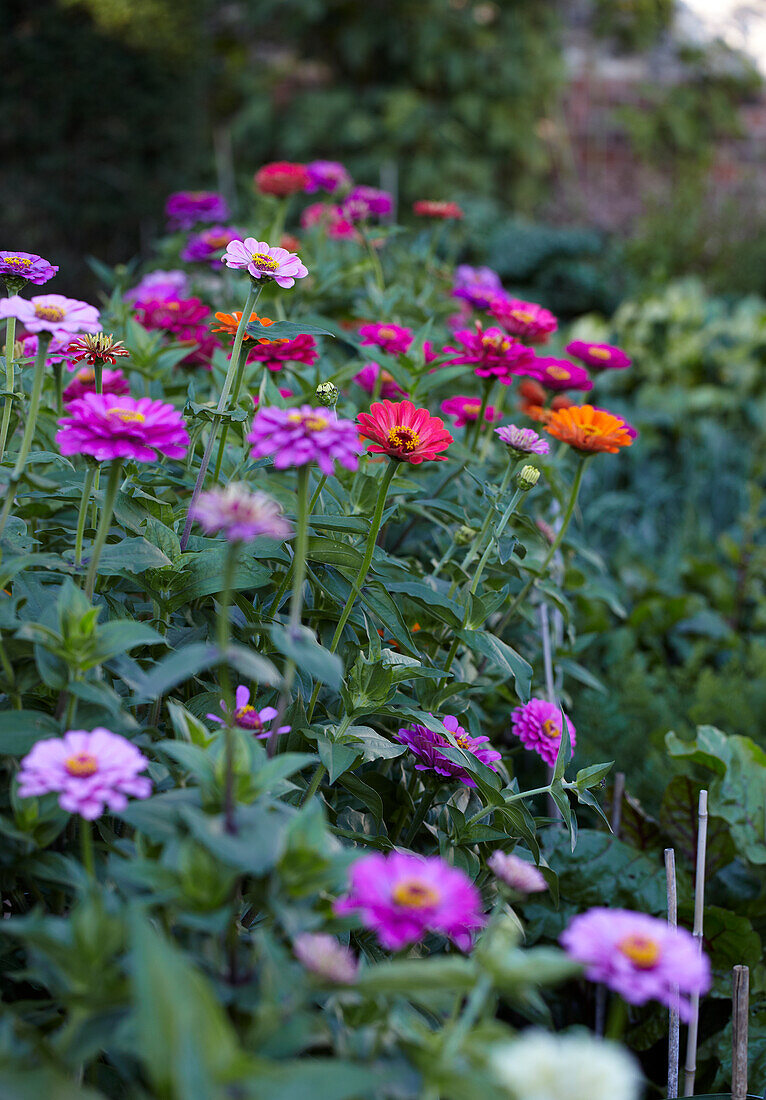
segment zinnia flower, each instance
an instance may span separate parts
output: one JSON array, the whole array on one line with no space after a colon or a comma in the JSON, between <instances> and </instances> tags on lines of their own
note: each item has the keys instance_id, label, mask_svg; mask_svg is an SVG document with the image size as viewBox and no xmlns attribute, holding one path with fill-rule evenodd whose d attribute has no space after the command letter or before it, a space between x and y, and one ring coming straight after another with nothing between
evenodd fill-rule
<instances>
[{"instance_id":1,"label":"zinnia flower","mask_svg":"<svg viewBox=\"0 0 766 1100\"><path fill-rule=\"evenodd\" d=\"M460 219L464 218L464 212L458 203L449 201L417 200L413 205L413 211L416 215L421 216L439 219Z\"/></svg>"},{"instance_id":2,"label":"zinnia flower","mask_svg":"<svg viewBox=\"0 0 766 1100\"><path fill-rule=\"evenodd\" d=\"M67 334L62 340L52 338L46 352L46 366L51 366L61 363L66 363L70 371L75 369L68 356L68 350L71 340L71 336ZM25 336L21 341L23 358L33 358L37 355L39 344L37 335Z\"/></svg>"},{"instance_id":3,"label":"zinnia flower","mask_svg":"<svg viewBox=\"0 0 766 1100\"><path fill-rule=\"evenodd\" d=\"M181 255L181 259L187 262L208 262L215 268L221 259L221 252L226 249L229 243L234 240L241 240L242 236L239 230L221 225L216 225L188 238Z\"/></svg>"},{"instance_id":4,"label":"zinnia flower","mask_svg":"<svg viewBox=\"0 0 766 1100\"><path fill-rule=\"evenodd\" d=\"M393 197L389 192L363 185L356 185L349 193L341 208L342 217L352 223L367 220L372 217L383 217L393 212Z\"/></svg>"},{"instance_id":5,"label":"zinnia flower","mask_svg":"<svg viewBox=\"0 0 766 1100\"><path fill-rule=\"evenodd\" d=\"M632 360L618 347L607 344L595 344L582 341L571 341L565 348L566 352L585 363L593 369L599 370L616 369L625 369L631 365Z\"/></svg>"},{"instance_id":6,"label":"zinnia flower","mask_svg":"<svg viewBox=\"0 0 766 1100\"><path fill-rule=\"evenodd\" d=\"M383 946L391 950L397 950L420 939L428 932L440 933L450 938L462 951L470 950L472 940L471 933L485 925L479 893L467 875L438 856L422 857L406 852L395 851L385 855L376 853L362 857L350 869L350 894L334 903L335 914L344 915L358 911L361 924L375 932Z\"/></svg>"},{"instance_id":7,"label":"zinnia flower","mask_svg":"<svg viewBox=\"0 0 766 1100\"><path fill-rule=\"evenodd\" d=\"M530 365L528 372L537 381L548 390L557 391L571 389L585 391L592 389L593 383L584 368L566 360L552 357L536 357Z\"/></svg>"},{"instance_id":8,"label":"zinnia flower","mask_svg":"<svg viewBox=\"0 0 766 1100\"><path fill-rule=\"evenodd\" d=\"M149 761L129 740L102 727L97 727L92 731L70 730L62 738L51 738L37 742L21 762L19 774L19 796L24 797L40 796L52 792L59 793L59 805L66 811L90 820L99 817L105 810L120 811L127 805L127 796L143 799L151 795L151 779L138 774L147 768Z\"/></svg>"},{"instance_id":9,"label":"zinnia flower","mask_svg":"<svg viewBox=\"0 0 766 1100\"><path fill-rule=\"evenodd\" d=\"M608 413L608 411L594 406L597 412L603 412L616 417L622 421L623 428L631 438L634 441L638 435L638 430L622 417L617 414L612 413Z\"/></svg>"},{"instance_id":10,"label":"zinnia flower","mask_svg":"<svg viewBox=\"0 0 766 1100\"><path fill-rule=\"evenodd\" d=\"M529 1029L510 1042L493 1044L490 1060L491 1069L499 1084L518 1100L638 1100L642 1094L642 1075L634 1058L618 1043L599 1038L586 1031L568 1034L553 1034L540 1030Z\"/></svg>"},{"instance_id":11,"label":"zinnia flower","mask_svg":"<svg viewBox=\"0 0 766 1100\"><path fill-rule=\"evenodd\" d=\"M138 284L124 295L126 301L140 302L147 301L161 301L169 298L174 299L182 298L188 289L189 279L185 272L178 270L165 271L158 270L146 274Z\"/></svg>"},{"instance_id":12,"label":"zinnia flower","mask_svg":"<svg viewBox=\"0 0 766 1100\"><path fill-rule=\"evenodd\" d=\"M369 362L351 380L372 395L375 391L376 383L381 370L380 364ZM389 399L408 396L398 384L388 370L383 370L379 396Z\"/></svg>"},{"instance_id":13,"label":"zinnia flower","mask_svg":"<svg viewBox=\"0 0 766 1100\"><path fill-rule=\"evenodd\" d=\"M329 238L334 239L357 239L358 234L352 222L344 216L343 209L339 206L318 202L310 205L302 212L300 221L303 228L323 227Z\"/></svg>"},{"instance_id":14,"label":"zinnia flower","mask_svg":"<svg viewBox=\"0 0 766 1100\"><path fill-rule=\"evenodd\" d=\"M415 763L415 770L429 772L445 777L458 779L468 787L476 787L476 783L467 770L444 755L441 748L453 746L443 734L433 731L422 725L416 725L406 728L400 728L395 739L407 746L420 763ZM485 736L474 738L461 726L455 716L447 715L442 720L443 724L453 735L457 745L494 771L498 770L496 764L501 758L501 754L490 747L483 747L489 743L489 738Z\"/></svg>"},{"instance_id":15,"label":"zinnia flower","mask_svg":"<svg viewBox=\"0 0 766 1100\"><path fill-rule=\"evenodd\" d=\"M336 938L328 934L318 933L302 933L294 939L293 948L294 954L304 967L326 981L348 985L356 980L358 973L358 963L351 951L339 943Z\"/></svg>"},{"instance_id":16,"label":"zinnia flower","mask_svg":"<svg viewBox=\"0 0 766 1100\"><path fill-rule=\"evenodd\" d=\"M488 308L491 300L504 292L499 275L489 267L474 267L464 264L457 267L455 271L455 281L452 296L462 299L475 308L482 310Z\"/></svg>"},{"instance_id":17,"label":"zinnia flower","mask_svg":"<svg viewBox=\"0 0 766 1100\"><path fill-rule=\"evenodd\" d=\"M483 329L480 323L476 321L475 330L467 329L455 332L454 337L461 347L445 346L442 353L453 357L445 360L445 365L458 365L463 364L475 367L473 372L480 378L498 378L503 385L510 385L516 375L527 373L530 365L535 357L533 351L497 328Z\"/></svg>"},{"instance_id":18,"label":"zinnia flower","mask_svg":"<svg viewBox=\"0 0 766 1100\"><path fill-rule=\"evenodd\" d=\"M184 457L189 440L183 419L172 405L144 397L138 399L125 395L86 393L83 397L72 401L67 410L68 416L59 420L60 429L55 438L62 455L87 454L99 461L128 458L141 462L151 462L161 455L176 459Z\"/></svg>"},{"instance_id":19,"label":"zinnia flower","mask_svg":"<svg viewBox=\"0 0 766 1100\"><path fill-rule=\"evenodd\" d=\"M222 260L228 267L236 269L246 268L252 278L273 279L281 288L291 288L296 280L308 276L308 271L297 255L279 247L271 247L265 242L260 242L251 237L241 241L234 241L230 243Z\"/></svg>"},{"instance_id":20,"label":"zinnia flower","mask_svg":"<svg viewBox=\"0 0 766 1100\"><path fill-rule=\"evenodd\" d=\"M84 361L93 366L99 362L115 364L117 357L124 357L130 354L128 350L120 340L116 340L112 334L98 333L83 335L69 344L66 350L67 357L72 365Z\"/></svg>"},{"instance_id":21,"label":"zinnia flower","mask_svg":"<svg viewBox=\"0 0 766 1100\"><path fill-rule=\"evenodd\" d=\"M633 440L623 420L606 411L597 409L590 405L574 406L554 411L547 421L545 428L549 433L584 454L600 453L604 452L617 453L621 447L631 445Z\"/></svg>"},{"instance_id":22,"label":"zinnia flower","mask_svg":"<svg viewBox=\"0 0 766 1100\"><path fill-rule=\"evenodd\" d=\"M455 417L455 428L464 426L469 422L476 422L481 408L481 398L462 395L445 399L441 404L441 411L447 415ZM490 405L486 405L484 416L485 421L492 423L501 418L502 414Z\"/></svg>"},{"instance_id":23,"label":"zinnia flower","mask_svg":"<svg viewBox=\"0 0 766 1100\"><path fill-rule=\"evenodd\" d=\"M489 311L500 323L506 331L534 344L546 343L551 333L558 328L557 318L548 310L535 303L531 303L519 299L497 296L490 302Z\"/></svg>"},{"instance_id":24,"label":"zinnia flower","mask_svg":"<svg viewBox=\"0 0 766 1100\"><path fill-rule=\"evenodd\" d=\"M203 322L209 316L209 308L199 299L195 297L187 299L170 298L159 300L144 300L136 303L137 318L144 328L151 330L159 330L172 334L178 343L189 345L192 349L188 355L180 361L179 366L194 366L201 363L210 369L210 359L214 350L221 345L216 337L211 334Z\"/></svg>"},{"instance_id":25,"label":"zinnia flower","mask_svg":"<svg viewBox=\"0 0 766 1100\"><path fill-rule=\"evenodd\" d=\"M306 193L311 194L321 190L332 193L350 186L352 179L347 169L338 162L323 160L317 160L307 163L306 170L309 178L305 188Z\"/></svg>"},{"instance_id":26,"label":"zinnia flower","mask_svg":"<svg viewBox=\"0 0 766 1100\"><path fill-rule=\"evenodd\" d=\"M527 703L513 710L511 716L511 732L520 739L525 748L538 753L545 762L552 766L556 764L561 738L561 710L555 705L541 698L531 698ZM570 744L573 751L576 744L576 730L571 720L567 715L566 720Z\"/></svg>"},{"instance_id":27,"label":"zinnia flower","mask_svg":"<svg viewBox=\"0 0 766 1100\"><path fill-rule=\"evenodd\" d=\"M282 409L272 406L258 409L248 439L253 445L251 453L254 459L273 455L275 468L280 469L316 462L324 474L332 476L336 461L349 470L357 470L359 458L359 443L356 428L352 421L336 418L325 409L303 405L294 409Z\"/></svg>"},{"instance_id":28,"label":"zinnia flower","mask_svg":"<svg viewBox=\"0 0 766 1100\"><path fill-rule=\"evenodd\" d=\"M494 429L497 435L506 446L518 456L529 454L545 455L549 453L550 447L547 441L543 439L532 429L524 429L512 424Z\"/></svg>"},{"instance_id":29,"label":"zinnia flower","mask_svg":"<svg viewBox=\"0 0 766 1100\"><path fill-rule=\"evenodd\" d=\"M307 167L303 164L284 161L267 163L254 174L254 184L257 190L262 193L282 197L307 190L311 178Z\"/></svg>"},{"instance_id":30,"label":"zinnia flower","mask_svg":"<svg viewBox=\"0 0 766 1100\"><path fill-rule=\"evenodd\" d=\"M432 416L425 408L416 408L413 403L407 400L397 403L386 400L378 403L373 403L369 414L363 413L358 415L359 432L373 443L367 447L369 452L388 455L399 460L419 464L425 460L446 461L446 455L440 455L453 441L453 436L445 429L442 419Z\"/></svg>"},{"instance_id":31,"label":"zinnia flower","mask_svg":"<svg viewBox=\"0 0 766 1100\"><path fill-rule=\"evenodd\" d=\"M63 391L63 401L67 404L82 397L87 393L95 393L95 371L93 367L84 367L76 372L72 381ZM102 392L112 394L126 394L130 391L128 381L121 370L111 370L107 368L102 371Z\"/></svg>"},{"instance_id":32,"label":"zinnia flower","mask_svg":"<svg viewBox=\"0 0 766 1100\"><path fill-rule=\"evenodd\" d=\"M242 315L242 311L235 311L231 314L220 312L215 313L215 320L219 322L218 326L211 327L211 332L222 332L235 337ZM252 312L247 323L257 322L266 327L272 325L274 321L266 317L259 317L256 312ZM246 330L243 335L243 341L252 340L253 338ZM267 344L271 342L267 338L258 339L259 343Z\"/></svg>"},{"instance_id":33,"label":"zinnia flower","mask_svg":"<svg viewBox=\"0 0 766 1100\"><path fill-rule=\"evenodd\" d=\"M278 711L272 707L266 707L258 711L254 706L250 705L250 691L245 685L239 685L235 692L235 709L233 717L233 724L252 733L256 739L268 739L273 731L265 725L278 716ZM226 717L222 718L209 712L206 716L209 720L221 725L227 725L228 712L224 700L220 700L220 706L223 713ZM281 726L276 729L276 734L283 734L291 731L291 726Z\"/></svg>"},{"instance_id":34,"label":"zinnia flower","mask_svg":"<svg viewBox=\"0 0 766 1100\"><path fill-rule=\"evenodd\" d=\"M291 362L312 365L317 362L319 355L314 337L307 334L301 334L292 339L279 339L271 341L259 341L253 349L248 353L248 362L262 362L272 373L281 370L286 364Z\"/></svg>"},{"instance_id":35,"label":"zinnia flower","mask_svg":"<svg viewBox=\"0 0 766 1100\"><path fill-rule=\"evenodd\" d=\"M664 920L633 911L598 907L574 917L560 937L561 944L571 957L584 964L586 977L592 981L603 983L630 1004L642 1004L654 999L674 1008L676 986L679 993L678 1008L681 1019L688 1020L691 1014L690 997L706 993L710 986L710 965L707 956L700 952L693 936L683 927L673 928Z\"/></svg>"},{"instance_id":36,"label":"zinnia flower","mask_svg":"<svg viewBox=\"0 0 766 1100\"><path fill-rule=\"evenodd\" d=\"M182 191L171 194L167 200L165 210L170 229L189 229L198 223L214 223L227 221L229 214L228 207L222 195L207 191Z\"/></svg>"},{"instance_id":37,"label":"zinnia flower","mask_svg":"<svg viewBox=\"0 0 766 1100\"><path fill-rule=\"evenodd\" d=\"M547 890L547 882L538 867L531 863L512 853L506 853L501 850L495 850L487 861L487 865L494 875L517 893L525 894Z\"/></svg>"},{"instance_id":38,"label":"zinnia flower","mask_svg":"<svg viewBox=\"0 0 766 1100\"><path fill-rule=\"evenodd\" d=\"M9 289L15 292L27 282L37 285L43 285L59 271L59 267L52 264L41 256L20 251L10 251L0 250L0 276L9 284Z\"/></svg>"},{"instance_id":39,"label":"zinnia flower","mask_svg":"<svg viewBox=\"0 0 766 1100\"><path fill-rule=\"evenodd\" d=\"M405 354L411 346L414 338L412 331L408 328L388 323L384 324L376 323L360 325L359 331L362 345L373 345L381 347L384 352L391 355L398 355Z\"/></svg>"},{"instance_id":40,"label":"zinnia flower","mask_svg":"<svg viewBox=\"0 0 766 1100\"><path fill-rule=\"evenodd\" d=\"M518 409L527 416L539 422L546 423L552 412L562 408L571 407L574 403L569 397L562 393L557 394L548 406L546 403L550 395L538 382L531 379L525 379L519 386L519 395L521 399Z\"/></svg>"},{"instance_id":41,"label":"zinnia flower","mask_svg":"<svg viewBox=\"0 0 766 1100\"><path fill-rule=\"evenodd\" d=\"M82 301L68 298L57 294L47 294L26 299L19 296L13 296L0 300L0 318L14 317L22 323L28 333L37 333L43 331L52 333L54 338L62 342L80 332L97 332L100 326L99 311L95 308Z\"/></svg>"},{"instance_id":42,"label":"zinnia flower","mask_svg":"<svg viewBox=\"0 0 766 1100\"><path fill-rule=\"evenodd\" d=\"M273 498L262 492L251 492L245 484L233 482L222 489L216 488L200 494L192 512L193 516L207 532L222 531L230 541L250 541L260 536L282 541L291 537L293 528L284 517L281 505Z\"/></svg>"}]
</instances>

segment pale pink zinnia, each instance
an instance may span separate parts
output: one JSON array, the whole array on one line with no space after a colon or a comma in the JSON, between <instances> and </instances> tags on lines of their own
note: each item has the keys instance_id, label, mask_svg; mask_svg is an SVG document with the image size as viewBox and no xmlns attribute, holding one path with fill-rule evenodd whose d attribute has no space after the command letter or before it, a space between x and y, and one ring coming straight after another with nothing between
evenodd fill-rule
<instances>
[{"instance_id":1,"label":"pale pink zinnia","mask_svg":"<svg viewBox=\"0 0 766 1100\"><path fill-rule=\"evenodd\" d=\"M258 537L266 537L282 542L293 534L291 525L284 517L281 505L272 497L260 491L252 492L243 483L231 482L223 488L217 488L201 493L192 510L192 515L207 532L221 531L229 541L250 541Z\"/></svg>"},{"instance_id":2,"label":"pale pink zinnia","mask_svg":"<svg viewBox=\"0 0 766 1100\"><path fill-rule=\"evenodd\" d=\"M303 965L308 970L325 980L333 983L349 985L356 980L358 973L358 962L350 950L339 943L335 937L322 933L302 933L293 941L293 950L296 957Z\"/></svg>"},{"instance_id":3,"label":"pale pink zinnia","mask_svg":"<svg viewBox=\"0 0 766 1100\"><path fill-rule=\"evenodd\" d=\"M544 891L548 888L546 880L540 870L533 864L512 853L506 853L499 849L494 851L487 861L487 865L494 875L512 889L520 894L525 894Z\"/></svg>"},{"instance_id":4,"label":"pale pink zinnia","mask_svg":"<svg viewBox=\"0 0 766 1100\"><path fill-rule=\"evenodd\" d=\"M125 808L129 796L144 799L151 794L152 780L139 774L147 768L149 761L129 740L102 727L90 731L70 730L62 738L51 738L37 742L21 762L19 774L19 796L24 797L40 796L52 792L58 793L60 808L89 820L97 818L107 809L119 812Z\"/></svg>"},{"instance_id":5,"label":"pale pink zinnia","mask_svg":"<svg viewBox=\"0 0 766 1100\"><path fill-rule=\"evenodd\" d=\"M253 278L259 279L263 278L272 279L282 288L291 288L296 280L308 276L308 270L297 255L277 246L273 247L250 236L243 241L231 241L222 260L229 268L240 269L245 268Z\"/></svg>"},{"instance_id":6,"label":"pale pink zinnia","mask_svg":"<svg viewBox=\"0 0 766 1100\"><path fill-rule=\"evenodd\" d=\"M15 317L29 333L50 332L56 340L64 341L80 332L97 332L101 327L98 309L82 301L55 294L45 294L26 299L16 295L0 300L0 318Z\"/></svg>"},{"instance_id":7,"label":"pale pink zinnia","mask_svg":"<svg viewBox=\"0 0 766 1100\"><path fill-rule=\"evenodd\" d=\"M530 454L545 455L549 453L550 447L548 442L532 429L520 428L515 425L511 424L494 429L495 433L508 448L518 456Z\"/></svg>"},{"instance_id":8,"label":"pale pink zinnia","mask_svg":"<svg viewBox=\"0 0 766 1100\"><path fill-rule=\"evenodd\" d=\"M525 748L539 754L545 762L552 766L556 764L561 738L561 711L557 706L543 699L533 698L525 704L513 710L511 716L511 732L520 739ZM571 748L576 746L576 731L571 719L566 718Z\"/></svg>"},{"instance_id":9,"label":"pale pink zinnia","mask_svg":"<svg viewBox=\"0 0 766 1100\"><path fill-rule=\"evenodd\" d=\"M68 416L59 420L60 429L55 438L62 455L87 454L99 461L130 458L140 462L152 462L162 455L176 459L184 457L189 439L183 419L172 405L146 397L138 399L125 395L87 393L81 398L72 401L67 410Z\"/></svg>"}]
</instances>

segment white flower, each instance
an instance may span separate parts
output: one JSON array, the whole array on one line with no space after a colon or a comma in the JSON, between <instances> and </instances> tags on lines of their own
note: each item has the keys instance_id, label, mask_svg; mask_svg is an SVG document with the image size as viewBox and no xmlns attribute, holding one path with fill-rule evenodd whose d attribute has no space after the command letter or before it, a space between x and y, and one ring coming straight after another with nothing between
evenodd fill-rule
<instances>
[{"instance_id":1,"label":"white flower","mask_svg":"<svg viewBox=\"0 0 766 1100\"><path fill-rule=\"evenodd\" d=\"M515 1040L495 1049L490 1063L496 1080L509 1091L514 1100L638 1100L641 1094L641 1074L635 1060L619 1044L599 1039L587 1032L554 1035L538 1030L529 1030Z\"/></svg>"}]
</instances>

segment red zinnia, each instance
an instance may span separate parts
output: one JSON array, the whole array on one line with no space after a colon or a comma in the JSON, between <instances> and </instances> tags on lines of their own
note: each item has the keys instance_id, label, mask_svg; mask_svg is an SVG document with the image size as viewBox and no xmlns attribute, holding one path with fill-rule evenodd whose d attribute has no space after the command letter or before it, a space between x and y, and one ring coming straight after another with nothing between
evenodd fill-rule
<instances>
[{"instance_id":1,"label":"red zinnia","mask_svg":"<svg viewBox=\"0 0 766 1100\"><path fill-rule=\"evenodd\" d=\"M413 210L416 215L441 219L461 219L465 216L462 208L455 202L448 201L418 200L413 205Z\"/></svg>"},{"instance_id":2,"label":"red zinnia","mask_svg":"<svg viewBox=\"0 0 766 1100\"><path fill-rule=\"evenodd\" d=\"M385 400L372 404L369 414L362 413L357 417L361 435L373 441L368 447L369 452L387 455L398 460L419 464L426 460L445 461L447 456L437 453L444 450L454 441L440 418L431 416L427 409L417 407L408 400L396 403Z\"/></svg>"},{"instance_id":3,"label":"red zinnia","mask_svg":"<svg viewBox=\"0 0 766 1100\"><path fill-rule=\"evenodd\" d=\"M281 197L304 191L310 181L310 177L305 165L291 162L273 162L265 165L255 173L254 182L256 189L264 194L270 194Z\"/></svg>"}]
</instances>

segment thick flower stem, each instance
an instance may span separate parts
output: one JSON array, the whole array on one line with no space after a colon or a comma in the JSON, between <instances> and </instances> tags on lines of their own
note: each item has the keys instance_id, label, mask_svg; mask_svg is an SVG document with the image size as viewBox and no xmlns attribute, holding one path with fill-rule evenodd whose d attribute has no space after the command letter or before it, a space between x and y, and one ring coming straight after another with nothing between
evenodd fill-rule
<instances>
[{"instance_id":1,"label":"thick flower stem","mask_svg":"<svg viewBox=\"0 0 766 1100\"><path fill-rule=\"evenodd\" d=\"M1 538L15 498L15 491L21 479L26 461L30 451L34 436L43 384L46 355L52 334L41 331L38 335L38 349L34 369L33 381L26 421L21 444L7 490L6 500L0 519L0 538Z\"/></svg>"},{"instance_id":2,"label":"thick flower stem","mask_svg":"<svg viewBox=\"0 0 766 1100\"><path fill-rule=\"evenodd\" d=\"M239 353L239 359L231 393L231 406L236 407L244 377L248 351L244 341ZM228 421L223 425L213 477L214 484L218 483L228 435L232 422Z\"/></svg>"},{"instance_id":3,"label":"thick flower stem","mask_svg":"<svg viewBox=\"0 0 766 1100\"><path fill-rule=\"evenodd\" d=\"M80 568L82 561L83 538L87 512L96 470L96 466L88 465L85 472L83 487L79 509L75 546L75 558L74 563L76 568Z\"/></svg>"},{"instance_id":4,"label":"thick flower stem","mask_svg":"<svg viewBox=\"0 0 766 1100\"><path fill-rule=\"evenodd\" d=\"M474 454L477 450L482 434L485 422L485 415L489 400L491 389L491 383L488 379L484 385L480 409L475 422L475 427L470 449Z\"/></svg>"},{"instance_id":5,"label":"thick flower stem","mask_svg":"<svg viewBox=\"0 0 766 1100\"><path fill-rule=\"evenodd\" d=\"M273 617L277 612L286 591L292 580L295 561L294 558L286 570L268 613L269 617ZM308 517L312 515L320 497L322 489L327 479L326 475L322 475L311 499L308 510Z\"/></svg>"},{"instance_id":6,"label":"thick flower stem","mask_svg":"<svg viewBox=\"0 0 766 1100\"><path fill-rule=\"evenodd\" d=\"M217 415L226 411L229 394L235 378L245 332L245 327L263 288L252 279L236 334L231 358L216 410ZM214 445L219 421L215 417L210 428L207 442L189 506L183 531L180 541L180 547L183 552L186 548L191 530L194 509L203 487Z\"/></svg>"},{"instance_id":7,"label":"thick flower stem","mask_svg":"<svg viewBox=\"0 0 766 1100\"><path fill-rule=\"evenodd\" d=\"M2 423L0 427L0 462L4 456L9 428L13 399L12 395L15 382L14 351L16 317L8 317L5 335L6 342L5 347L5 366L6 382L5 387L8 394L4 399L2 418Z\"/></svg>"},{"instance_id":8,"label":"thick flower stem","mask_svg":"<svg viewBox=\"0 0 766 1100\"><path fill-rule=\"evenodd\" d=\"M56 400L56 411L59 418L63 413L63 363L59 361L53 364L53 371Z\"/></svg>"},{"instance_id":9,"label":"thick flower stem","mask_svg":"<svg viewBox=\"0 0 766 1100\"><path fill-rule=\"evenodd\" d=\"M89 880L93 881L95 877L95 864L91 822L81 816L79 825L82 860Z\"/></svg>"},{"instance_id":10,"label":"thick flower stem","mask_svg":"<svg viewBox=\"0 0 766 1100\"><path fill-rule=\"evenodd\" d=\"M371 522L364 558L342 612L329 648L331 653L335 652L359 591L365 580L370 567L380 529L389 487L399 465L397 460L391 459L381 479L375 510ZM321 685L317 682L309 704L306 721L311 721Z\"/></svg>"},{"instance_id":11,"label":"thick flower stem","mask_svg":"<svg viewBox=\"0 0 766 1100\"><path fill-rule=\"evenodd\" d=\"M233 542L228 545L224 565L224 576L217 622L217 643L221 658L218 675L225 703L226 723L224 730L224 825L227 833L234 835L237 831L235 812L234 777L234 739L235 701L232 691L226 655L229 646L230 630L229 615L238 542Z\"/></svg>"},{"instance_id":12,"label":"thick flower stem","mask_svg":"<svg viewBox=\"0 0 766 1100\"><path fill-rule=\"evenodd\" d=\"M91 556L85 584L85 593L88 599L92 600L94 592L99 560L110 528L114 505L119 487L121 475L121 460L115 460L111 465L98 527L91 551Z\"/></svg>"}]
</instances>

